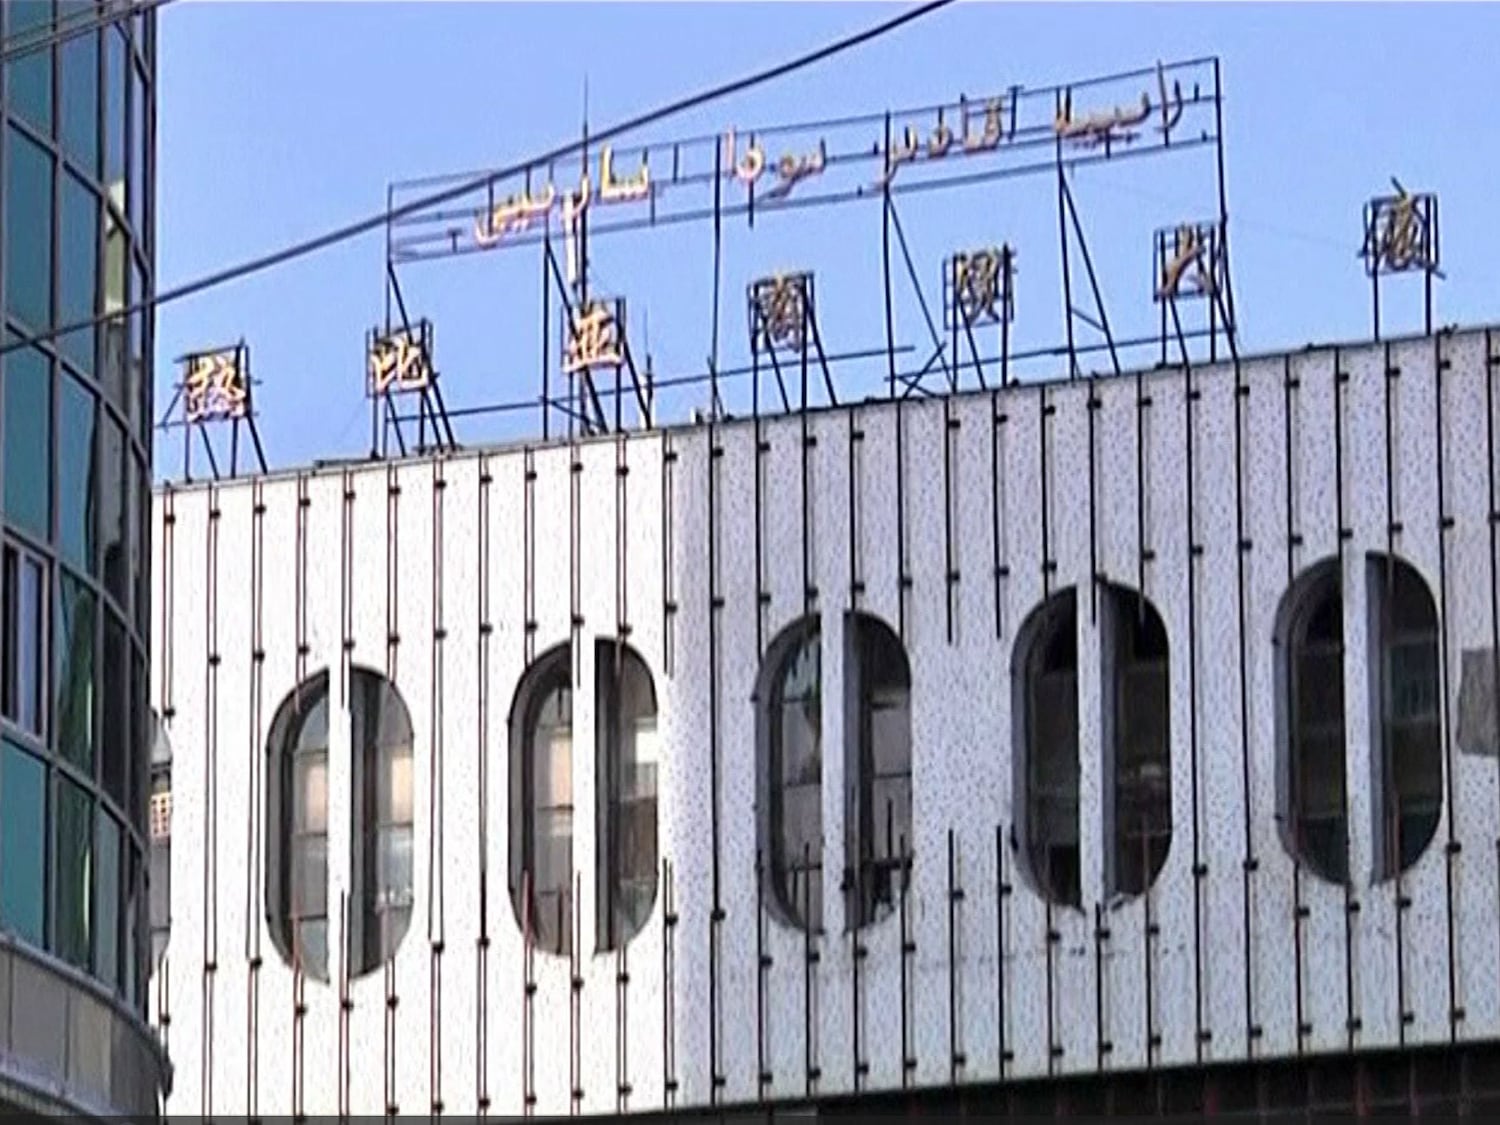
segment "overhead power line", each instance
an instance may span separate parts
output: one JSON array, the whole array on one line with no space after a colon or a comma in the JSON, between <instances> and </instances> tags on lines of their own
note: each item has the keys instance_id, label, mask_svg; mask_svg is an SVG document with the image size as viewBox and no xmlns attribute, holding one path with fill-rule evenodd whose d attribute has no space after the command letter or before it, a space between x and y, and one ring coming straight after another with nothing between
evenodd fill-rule
<instances>
[{"instance_id":1,"label":"overhead power line","mask_svg":"<svg viewBox=\"0 0 1500 1125\"><path fill-rule=\"evenodd\" d=\"M13 34L0 41L0 64L4 64L67 42L96 30L163 7L173 0L137 0L137 2L103 8L81 10L59 19L55 25L41 24Z\"/></svg>"},{"instance_id":2,"label":"overhead power line","mask_svg":"<svg viewBox=\"0 0 1500 1125\"><path fill-rule=\"evenodd\" d=\"M108 322L112 323L316 253L381 228L389 223L480 190L531 168L569 157L585 147L579 139L497 171L482 174L460 184L418 198L325 233L192 280L117 311L79 320L13 340L0 346L0 355ZM931 0L862 31L849 35L783 63L713 87L646 112L591 135L588 144L599 144L667 118L783 77L891 33L953 3L955 0Z\"/></svg>"}]
</instances>

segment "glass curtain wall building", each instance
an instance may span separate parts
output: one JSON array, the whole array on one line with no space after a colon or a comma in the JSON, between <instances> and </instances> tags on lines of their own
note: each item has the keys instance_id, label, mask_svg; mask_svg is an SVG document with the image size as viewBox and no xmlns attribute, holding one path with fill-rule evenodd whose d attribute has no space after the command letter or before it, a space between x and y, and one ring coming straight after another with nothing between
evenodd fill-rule
<instances>
[{"instance_id":1,"label":"glass curtain wall building","mask_svg":"<svg viewBox=\"0 0 1500 1125\"><path fill-rule=\"evenodd\" d=\"M0 518L3 522L3 644L0 675L0 1099L97 1115L156 1113L168 1069L144 1018L151 943L148 925L148 820L153 732L147 677L152 321L148 316L110 320L0 356ZM6 342L116 312L153 293L155 15L122 0L9 0L0 6L3 76L0 82L0 301Z\"/></svg>"}]
</instances>

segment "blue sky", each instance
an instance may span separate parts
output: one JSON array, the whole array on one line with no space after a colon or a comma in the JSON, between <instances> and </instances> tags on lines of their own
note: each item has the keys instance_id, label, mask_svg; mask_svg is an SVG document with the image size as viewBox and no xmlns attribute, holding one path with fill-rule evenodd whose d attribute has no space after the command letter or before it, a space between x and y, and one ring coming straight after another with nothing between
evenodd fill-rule
<instances>
[{"instance_id":1,"label":"blue sky","mask_svg":"<svg viewBox=\"0 0 1500 1125\"><path fill-rule=\"evenodd\" d=\"M986 3L970 0L793 77L650 128L642 142L941 102L1022 86L1035 87L1209 54L1223 62L1230 231L1242 348L1255 351L1369 334L1369 290L1358 261L1361 203L1398 176L1407 187L1440 193L1445 281L1438 286L1439 322L1484 323L1500 313L1500 239L1493 154L1500 149L1491 45L1500 40L1500 11L1483 4ZM391 181L509 164L577 137L585 103L594 129L798 53L896 14L892 3L255 3L197 0L171 5L160 14L158 285L162 289L378 210ZM376 234L165 308L158 314L157 404L165 406L182 352L245 337L252 350L263 436L273 468L369 450L369 411L362 397L364 334L383 314L384 237ZM436 322L436 358L450 408L535 395L539 376L540 256L520 248L400 267L408 306ZM747 359L744 287L752 277L787 266L814 269L829 351L883 344L879 203L859 203L726 229L720 365ZM1018 247L1017 341L1051 339L1060 333L1055 181L1045 176L902 201L899 213L929 302L940 303L939 264L950 251L1007 239ZM1213 210L1203 166L1149 162L1080 173L1073 187L1112 319L1122 328L1150 325L1151 230ZM701 369L710 344L711 230L702 226L595 240L593 284L630 301L630 333L639 353L648 339L657 375ZM1420 326L1419 289L1410 283L1390 290L1386 325L1392 331ZM515 420L461 423L459 437L473 443L516 436L528 426ZM896 335L915 349L928 337L904 279ZM179 471L178 436L158 437L158 473ZM874 373L853 373L859 393L875 389Z\"/></svg>"}]
</instances>

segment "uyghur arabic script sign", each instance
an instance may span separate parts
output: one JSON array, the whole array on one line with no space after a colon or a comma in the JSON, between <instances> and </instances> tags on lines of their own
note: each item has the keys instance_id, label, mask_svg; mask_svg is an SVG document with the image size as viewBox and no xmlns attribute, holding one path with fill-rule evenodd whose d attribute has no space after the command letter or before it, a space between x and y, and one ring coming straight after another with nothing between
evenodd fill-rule
<instances>
[{"instance_id":1,"label":"uyghur arabic script sign","mask_svg":"<svg viewBox=\"0 0 1500 1125\"><path fill-rule=\"evenodd\" d=\"M1155 237L1156 283L1154 298L1157 302L1212 297L1219 292L1221 277L1224 271L1223 244L1218 222L1181 223L1175 227L1158 230Z\"/></svg>"},{"instance_id":2,"label":"uyghur arabic script sign","mask_svg":"<svg viewBox=\"0 0 1500 1125\"><path fill-rule=\"evenodd\" d=\"M184 376L181 384L186 422L193 422L243 418L248 411L248 378L243 345L189 356L184 359Z\"/></svg>"},{"instance_id":3,"label":"uyghur arabic script sign","mask_svg":"<svg viewBox=\"0 0 1500 1125\"><path fill-rule=\"evenodd\" d=\"M424 320L411 328L402 328L383 334L372 334L368 357L369 381L367 391L372 398L389 392L399 393L425 390L432 383L431 342L431 323Z\"/></svg>"},{"instance_id":4,"label":"uyghur arabic script sign","mask_svg":"<svg viewBox=\"0 0 1500 1125\"><path fill-rule=\"evenodd\" d=\"M536 241L549 231L569 241L569 269L576 280L576 239L585 214L591 235L610 229L710 217L715 198L728 213L877 194L957 171L955 162L985 161L964 172L1007 174L1097 158L1123 150L1205 143L1213 139L1217 98L1212 60L1167 64L1102 81L1036 89L1013 87L999 94L891 114L753 131L728 128L717 136L643 146L626 151L607 144L583 158L529 170L509 187L478 193L466 227L454 227L452 211L413 216L395 223L392 257L413 258ZM619 217L601 223L604 209Z\"/></svg>"},{"instance_id":5,"label":"uyghur arabic script sign","mask_svg":"<svg viewBox=\"0 0 1500 1125\"><path fill-rule=\"evenodd\" d=\"M1007 245L957 253L948 258L945 280L945 309L947 326L970 328L1013 321L1014 308L1012 287L1015 254L1011 247Z\"/></svg>"},{"instance_id":6,"label":"uyghur arabic script sign","mask_svg":"<svg viewBox=\"0 0 1500 1125\"><path fill-rule=\"evenodd\" d=\"M590 371L596 368L620 365L624 360L624 300L607 301L596 299L580 305L572 314L566 331L564 353L564 370L569 374Z\"/></svg>"},{"instance_id":7,"label":"uyghur arabic script sign","mask_svg":"<svg viewBox=\"0 0 1500 1125\"><path fill-rule=\"evenodd\" d=\"M1365 236L1361 255L1365 260L1367 273L1371 275L1419 271L1425 271L1440 275L1436 234L1436 196L1430 193L1411 194L1397 181L1392 179L1397 194L1372 199L1365 207Z\"/></svg>"},{"instance_id":8,"label":"uyghur arabic script sign","mask_svg":"<svg viewBox=\"0 0 1500 1125\"><path fill-rule=\"evenodd\" d=\"M778 350L800 351L806 342L811 300L811 277L806 272L758 279L750 287L749 294L752 348L770 353Z\"/></svg>"}]
</instances>

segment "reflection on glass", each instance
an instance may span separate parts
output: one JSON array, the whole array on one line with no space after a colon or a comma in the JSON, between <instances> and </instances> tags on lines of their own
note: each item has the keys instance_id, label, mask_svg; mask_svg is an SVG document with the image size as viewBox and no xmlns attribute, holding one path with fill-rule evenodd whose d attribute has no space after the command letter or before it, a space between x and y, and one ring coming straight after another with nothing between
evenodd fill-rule
<instances>
[{"instance_id":1,"label":"reflection on glass","mask_svg":"<svg viewBox=\"0 0 1500 1125\"><path fill-rule=\"evenodd\" d=\"M92 846L94 830L90 797L84 790L67 780L59 780L54 837L55 881L53 948L57 955L86 970L90 963Z\"/></svg>"},{"instance_id":2,"label":"reflection on glass","mask_svg":"<svg viewBox=\"0 0 1500 1125\"><path fill-rule=\"evenodd\" d=\"M3 632L0 636L0 710L6 718L24 730L39 737L43 735L46 710L44 655L45 649L46 563L26 552L7 545L3 557Z\"/></svg>"},{"instance_id":3,"label":"reflection on glass","mask_svg":"<svg viewBox=\"0 0 1500 1125\"><path fill-rule=\"evenodd\" d=\"M531 723L531 786L532 818L530 849L531 862L533 925L536 943L541 949L564 955L572 950L572 835L572 725L571 692L565 664L559 671L559 682L543 697Z\"/></svg>"},{"instance_id":4,"label":"reflection on glass","mask_svg":"<svg viewBox=\"0 0 1500 1125\"><path fill-rule=\"evenodd\" d=\"M105 54L104 117L105 138L104 153L104 181L113 196L116 183L123 185L125 176L125 117L126 65L125 42L118 29L110 27L104 33Z\"/></svg>"},{"instance_id":5,"label":"reflection on glass","mask_svg":"<svg viewBox=\"0 0 1500 1125\"><path fill-rule=\"evenodd\" d=\"M50 217L52 213L53 165L51 156L13 127L7 130L5 185L5 286L7 311L33 327L46 327L51 319L51 280L52 266Z\"/></svg>"},{"instance_id":6,"label":"reflection on glass","mask_svg":"<svg viewBox=\"0 0 1500 1125\"><path fill-rule=\"evenodd\" d=\"M103 684L101 739L103 784L107 795L123 808L127 802L126 788L131 761L128 685L129 649L125 627L112 610L105 610L104 643L102 674Z\"/></svg>"},{"instance_id":7,"label":"reflection on glass","mask_svg":"<svg viewBox=\"0 0 1500 1125\"><path fill-rule=\"evenodd\" d=\"M11 108L44 133L50 133L52 125L52 53L46 48L22 52L23 48L45 44L50 34L51 17L49 0L11 0L6 6L6 52L17 52L6 66L7 97Z\"/></svg>"},{"instance_id":8,"label":"reflection on glass","mask_svg":"<svg viewBox=\"0 0 1500 1125\"><path fill-rule=\"evenodd\" d=\"M97 278L96 243L98 228L98 202L95 194L71 174L63 177L62 207L59 240L59 320L63 325L81 322L92 318L95 312L95 294ZM60 341L61 351L82 371L92 375L94 368L95 329L91 326L65 334Z\"/></svg>"},{"instance_id":9,"label":"reflection on glass","mask_svg":"<svg viewBox=\"0 0 1500 1125\"><path fill-rule=\"evenodd\" d=\"M128 244L123 224L114 210L124 202L116 197L117 191L112 188L110 198L115 205L104 207L105 240L103 264L103 311L107 314L118 314L126 306L126 275ZM126 393L125 371L127 343L124 319L107 321L101 328L103 340L101 366L98 376L104 394L124 411L131 409L135 402L135 395Z\"/></svg>"},{"instance_id":10,"label":"reflection on glass","mask_svg":"<svg viewBox=\"0 0 1500 1125\"><path fill-rule=\"evenodd\" d=\"M62 74L60 93L62 103L60 132L65 153L91 176L98 176L99 155L97 103L98 95L98 34L91 32L63 42L60 47Z\"/></svg>"},{"instance_id":11,"label":"reflection on glass","mask_svg":"<svg viewBox=\"0 0 1500 1125\"><path fill-rule=\"evenodd\" d=\"M156 751L154 717L149 704L149 684L140 650L134 648L131 663L131 729L135 744L128 752L132 778L129 812L132 822L142 836L149 836L147 820L154 756Z\"/></svg>"},{"instance_id":12,"label":"reflection on glass","mask_svg":"<svg viewBox=\"0 0 1500 1125\"><path fill-rule=\"evenodd\" d=\"M774 886L783 910L800 925L821 929L822 906L821 725L821 697L820 632L812 626L789 648L773 684L770 712L772 858Z\"/></svg>"},{"instance_id":13,"label":"reflection on glass","mask_svg":"<svg viewBox=\"0 0 1500 1125\"><path fill-rule=\"evenodd\" d=\"M6 741L0 754L0 925L38 947L44 943L45 865L45 769L40 761L18 746Z\"/></svg>"},{"instance_id":14,"label":"reflection on glass","mask_svg":"<svg viewBox=\"0 0 1500 1125\"><path fill-rule=\"evenodd\" d=\"M96 608L95 595L64 571L59 582L54 627L55 681L57 686L56 705L59 750L63 757L91 775L93 766L94 664L94 625Z\"/></svg>"},{"instance_id":15,"label":"reflection on glass","mask_svg":"<svg viewBox=\"0 0 1500 1125\"><path fill-rule=\"evenodd\" d=\"M102 444L98 490L98 504L103 553L103 573L105 588L121 607L129 606L129 541L127 529L129 468L124 431L112 417L106 417L101 429Z\"/></svg>"},{"instance_id":16,"label":"reflection on glass","mask_svg":"<svg viewBox=\"0 0 1500 1125\"><path fill-rule=\"evenodd\" d=\"M136 629L143 636L149 636L149 624L151 573L149 558L151 544L150 517L151 494L149 473L145 465L136 457L134 464L140 487L132 492L137 502L137 516L133 541L136 553L134 601Z\"/></svg>"},{"instance_id":17,"label":"reflection on glass","mask_svg":"<svg viewBox=\"0 0 1500 1125\"><path fill-rule=\"evenodd\" d=\"M48 363L42 353L33 348L0 356L0 368L3 372L4 458L4 482L5 514L9 522L43 541L50 538L50 487L52 474L48 439L51 417L51 384Z\"/></svg>"},{"instance_id":18,"label":"reflection on glass","mask_svg":"<svg viewBox=\"0 0 1500 1125\"><path fill-rule=\"evenodd\" d=\"M94 515L95 491L93 487L95 408L94 396L73 377L63 374L60 386L58 449L58 545L63 558L80 569L92 572L96 569Z\"/></svg>"},{"instance_id":19,"label":"reflection on glass","mask_svg":"<svg viewBox=\"0 0 1500 1125\"><path fill-rule=\"evenodd\" d=\"M618 948L641 931L650 916L657 890L657 780L658 740L656 696L649 669L636 652L603 639L596 645L596 677L598 704L596 731L599 825L600 873L597 914L599 949Z\"/></svg>"},{"instance_id":20,"label":"reflection on glass","mask_svg":"<svg viewBox=\"0 0 1500 1125\"><path fill-rule=\"evenodd\" d=\"M152 390L146 354L147 341L144 336L146 315L138 314L129 318L127 338L128 356L127 388L136 410L138 437L144 447L151 448L151 426L150 409ZM138 266L132 265L131 276L130 302L136 304L149 299L152 295L146 282L145 274Z\"/></svg>"},{"instance_id":21,"label":"reflection on glass","mask_svg":"<svg viewBox=\"0 0 1500 1125\"><path fill-rule=\"evenodd\" d=\"M129 167L128 202L128 216L131 228L139 234L145 227L145 206L147 183L144 170L145 136L144 89L139 70L132 64L129 69L131 78L130 87L130 136L128 158Z\"/></svg>"},{"instance_id":22,"label":"reflection on glass","mask_svg":"<svg viewBox=\"0 0 1500 1125\"><path fill-rule=\"evenodd\" d=\"M97 866L95 911L97 939L95 945L95 973L103 981L115 983L120 977L119 938L120 887L119 882L121 832L114 819L101 810L97 818Z\"/></svg>"},{"instance_id":23,"label":"reflection on glass","mask_svg":"<svg viewBox=\"0 0 1500 1125\"><path fill-rule=\"evenodd\" d=\"M127 846L125 867L126 899L120 925L123 943L118 980L122 994L138 1013L142 1012L143 955L148 947L146 940L148 932L142 921L149 909L142 875L143 867L139 852Z\"/></svg>"}]
</instances>

